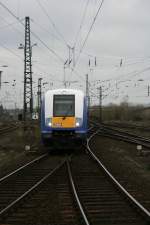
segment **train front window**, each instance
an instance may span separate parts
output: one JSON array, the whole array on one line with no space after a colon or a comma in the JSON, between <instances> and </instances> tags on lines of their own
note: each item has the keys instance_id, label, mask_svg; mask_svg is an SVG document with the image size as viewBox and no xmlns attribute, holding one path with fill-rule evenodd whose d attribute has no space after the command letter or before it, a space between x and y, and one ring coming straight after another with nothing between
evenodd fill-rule
<instances>
[{"instance_id":1,"label":"train front window","mask_svg":"<svg viewBox=\"0 0 150 225\"><path fill-rule=\"evenodd\" d=\"M58 117L70 117L75 116L75 96L73 95L54 95L53 113L53 116Z\"/></svg>"}]
</instances>

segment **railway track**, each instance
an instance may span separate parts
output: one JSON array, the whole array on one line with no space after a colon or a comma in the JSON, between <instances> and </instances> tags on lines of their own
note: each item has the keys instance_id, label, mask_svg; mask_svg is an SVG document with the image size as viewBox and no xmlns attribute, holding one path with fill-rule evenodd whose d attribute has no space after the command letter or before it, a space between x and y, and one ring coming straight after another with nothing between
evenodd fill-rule
<instances>
[{"instance_id":1,"label":"railway track","mask_svg":"<svg viewBox=\"0 0 150 225\"><path fill-rule=\"evenodd\" d=\"M81 204L82 205L89 224L117 224L121 225L126 224L134 224L138 225L147 224L148 216L142 216L142 210L141 210L141 215L139 215L138 210L136 211L134 204L130 202L133 200L128 201L123 193L119 191L117 186L115 186L111 179L104 173L103 169L97 168L96 162L91 163L91 159L87 156L84 155L80 161L77 157L71 164L72 175L76 188ZM82 166L80 165L82 161Z\"/></svg>"},{"instance_id":2,"label":"railway track","mask_svg":"<svg viewBox=\"0 0 150 225\"><path fill-rule=\"evenodd\" d=\"M5 176L1 178L0 179L0 216L1 220L8 218L8 216L11 211L19 206L30 192L34 191L36 188L40 183L40 181L43 182L45 177L49 174L50 174L52 170L62 163L64 156L60 161L60 157L48 157L48 154L43 154L43 155L35 159L23 166Z\"/></svg>"},{"instance_id":3,"label":"railway track","mask_svg":"<svg viewBox=\"0 0 150 225\"><path fill-rule=\"evenodd\" d=\"M135 123L137 122L131 122L125 121L127 122L121 122L121 121L119 122L115 121L117 122L113 121L115 122L111 121L108 121L110 122L102 123L102 124L113 128L117 128L121 129L124 128L131 129L135 129L143 131L150 131L149 123L147 123L147 125L142 124L140 125L136 124L139 122ZM99 119L98 117L91 117L91 120L97 123L98 124L99 122L100 124Z\"/></svg>"},{"instance_id":4,"label":"railway track","mask_svg":"<svg viewBox=\"0 0 150 225\"><path fill-rule=\"evenodd\" d=\"M71 155L64 155L60 161L59 157L55 160L45 155L26 166L6 176L0 180L0 221L4 224L57 224L63 225L78 224L97 224L117 224L121 225L128 224L147 224L150 220L150 213L143 207L116 181L90 149L89 144L90 141L94 135L93 135L88 139L87 150L89 154L85 154L85 147L82 153L78 152Z\"/></svg>"},{"instance_id":5,"label":"railway track","mask_svg":"<svg viewBox=\"0 0 150 225\"><path fill-rule=\"evenodd\" d=\"M114 191L112 189L112 193L114 192L114 196L113 193L109 199L109 193L108 196L106 195L107 191L107 187L104 186L103 190L102 188L102 194L98 195L103 197L103 194L105 198L104 203L104 209L105 207L105 202L106 204L106 211L107 213L107 208L111 211L107 214L112 216L109 216L108 222L105 216L106 222L106 224L149 224L150 222L150 212L145 208L121 185L112 175L102 163L99 159L91 150L89 144L92 138L93 137L99 132L97 131L96 133L89 138L87 147L90 155L96 162L98 164L101 171L108 179L107 180L113 187ZM121 204L125 204L127 206L120 206L118 209L119 204L117 204L117 200L111 203L111 197L115 196L115 190L117 190L117 191L120 196L119 201ZM139 192L137 191L133 185L131 185L130 188L130 192L135 194L134 195L134 196L138 196ZM136 221L137 217L138 219L139 213L143 217L141 222ZM121 176L122 183L126 182L126 176L125 179ZM138 214L134 218L134 216L135 215L130 212L133 211ZM103 182L101 179L101 183L105 184L106 178ZM112 211L108 208L112 206L113 207ZM114 217L113 219L113 211L115 216ZM119 213L116 211L121 211ZM131 213L133 216L132 218ZM101 222L97 223L100 224L100 223ZM92 142L91 145L92 147Z\"/></svg>"},{"instance_id":6,"label":"railway track","mask_svg":"<svg viewBox=\"0 0 150 225\"><path fill-rule=\"evenodd\" d=\"M104 124L100 124L96 122L96 124L94 121L95 126L100 128L99 133L100 134L104 135L102 136L106 136L112 138L113 138L127 142L132 143L139 145L141 145L146 148L149 149L150 147L150 139L142 136L136 135L132 133L126 131L122 131L122 130L115 128L111 128L113 127Z\"/></svg>"},{"instance_id":7,"label":"railway track","mask_svg":"<svg viewBox=\"0 0 150 225\"><path fill-rule=\"evenodd\" d=\"M20 168L12 173L0 179L1 183L0 188L0 199L3 199L0 202L0 218L1 223L6 224L46 224L81 224L78 222L83 220L76 206L73 199L67 174L67 166L65 165L66 157L65 155L60 162L60 157L56 160L50 158L46 158L45 159L46 155L42 155L39 159L35 160L31 163L23 168ZM12 187L11 183L14 183L14 186ZM23 174L17 174L21 172Z\"/></svg>"},{"instance_id":8,"label":"railway track","mask_svg":"<svg viewBox=\"0 0 150 225\"><path fill-rule=\"evenodd\" d=\"M109 125L107 126L114 128L112 127L119 128L124 128L131 129L135 129L143 131L150 131L150 129L147 124L147 126L142 125L144 126L140 125L135 124L137 123L134 124L126 123L112 122L104 125Z\"/></svg>"},{"instance_id":9,"label":"railway track","mask_svg":"<svg viewBox=\"0 0 150 225\"><path fill-rule=\"evenodd\" d=\"M18 125L14 124L10 124L8 127L8 125L4 127L0 127L0 135L6 134L12 131L17 129L18 127Z\"/></svg>"}]
</instances>

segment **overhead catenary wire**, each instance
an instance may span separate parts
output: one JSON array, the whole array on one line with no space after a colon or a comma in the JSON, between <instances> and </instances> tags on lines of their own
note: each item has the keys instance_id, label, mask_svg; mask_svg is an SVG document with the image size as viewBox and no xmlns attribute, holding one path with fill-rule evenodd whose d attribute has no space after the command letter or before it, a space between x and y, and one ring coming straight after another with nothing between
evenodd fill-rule
<instances>
[{"instance_id":1,"label":"overhead catenary wire","mask_svg":"<svg viewBox=\"0 0 150 225\"><path fill-rule=\"evenodd\" d=\"M54 34L53 34L47 29L42 25L38 23L37 22L37 21L32 20L30 21L42 30L47 33L52 37L54 37L59 41L62 43L63 42L59 39L61 38L59 38Z\"/></svg>"},{"instance_id":2,"label":"overhead catenary wire","mask_svg":"<svg viewBox=\"0 0 150 225\"><path fill-rule=\"evenodd\" d=\"M40 64L33 66L39 70L37 71L40 71L44 73L45 74L46 74L54 79L53 81L62 82L60 80L56 79L53 78L56 76L42 69L41 68L39 65Z\"/></svg>"},{"instance_id":3,"label":"overhead catenary wire","mask_svg":"<svg viewBox=\"0 0 150 225\"><path fill-rule=\"evenodd\" d=\"M17 5L17 13L18 19L20 15L19 16L20 12L20 6L21 2L22 1L18 0Z\"/></svg>"},{"instance_id":4,"label":"overhead catenary wire","mask_svg":"<svg viewBox=\"0 0 150 225\"><path fill-rule=\"evenodd\" d=\"M13 51L9 48L5 46L5 45L0 42L0 46L11 53L11 54L20 59L23 64L24 60L23 57L20 56ZM45 74L46 74L51 77L53 78L55 75L53 75L42 69L41 69L39 65L34 65L34 69L35 68L39 69L37 70L40 71ZM55 81L61 82L60 81L60 80L55 79Z\"/></svg>"},{"instance_id":5,"label":"overhead catenary wire","mask_svg":"<svg viewBox=\"0 0 150 225\"><path fill-rule=\"evenodd\" d=\"M104 2L104 0L102 0L97 11L92 23L88 32L81 47L77 58L73 67L72 69L71 67L73 73L74 72L77 76L77 73L80 78L82 77L80 76L79 75L75 70L75 68L79 59L80 56L87 41L91 31L92 31L92 29L99 13L101 8L102 8L102 6ZM97 95L91 91L90 91L93 95ZM85 12L84 12L85 14L87 9L85 7ZM88 1L86 7L89 3L89 1ZM83 14L83 20L85 16ZM90 85L89 81L88 84ZM82 20L81 22L83 23ZM82 79L83 81L83 78Z\"/></svg>"},{"instance_id":6,"label":"overhead catenary wire","mask_svg":"<svg viewBox=\"0 0 150 225\"><path fill-rule=\"evenodd\" d=\"M116 90L121 88L117 88L117 87L115 88L116 87L108 88L106 89L106 91L109 91L109 93L108 93L103 96L103 99L105 99L106 97L108 97L112 95L112 92L114 92ZM143 71L140 71L138 74L135 74L135 75L138 75L139 73L143 72ZM114 82L114 86L119 83L118 83L115 84ZM144 71L147 71L147 70L144 70ZM128 87L127 85L126 87ZM122 81L123 82L123 81ZM119 82L120 83L120 82ZM119 97L119 96L118 96Z\"/></svg>"},{"instance_id":7,"label":"overhead catenary wire","mask_svg":"<svg viewBox=\"0 0 150 225\"><path fill-rule=\"evenodd\" d=\"M126 79L130 79L136 76L141 74L142 73L150 70L150 66L149 66L145 68L143 68L143 69L139 71L135 70L130 72L126 74L123 74L123 78L124 76L126 81ZM117 81L119 82L123 82L124 80L123 79L120 80L120 78L120 76L110 79L112 80L116 79L114 80L119 80L121 81Z\"/></svg>"},{"instance_id":8,"label":"overhead catenary wire","mask_svg":"<svg viewBox=\"0 0 150 225\"><path fill-rule=\"evenodd\" d=\"M60 60L58 61L62 61L60 62L64 63L64 61L62 57L58 55L55 51L48 46L37 34L32 31L30 31L33 36L42 43L45 48L46 48ZM17 20L18 20L20 24L24 27L24 23L13 13L10 9L1 2L0 1L0 5L12 16Z\"/></svg>"},{"instance_id":9,"label":"overhead catenary wire","mask_svg":"<svg viewBox=\"0 0 150 225\"><path fill-rule=\"evenodd\" d=\"M53 49L49 48L49 47L45 42L40 39L42 38L39 38L37 34L36 34L32 31L31 30L31 34L45 46L48 50L56 56L59 60L59 62L60 60L63 64L64 62L63 58L56 53Z\"/></svg>"},{"instance_id":10,"label":"overhead catenary wire","mask_svg":"<svg viewBox=\"0 0 150 225\"><path fill-rule=\"evenodd\" d=\"M64 63L64 60L53 50L46 45L48 44L44 44L46 43L40 39L37 34L36 34L32 31L31 30L31 34L43 44L48 50L52 53L63 63ZM10 9L1 2L0 1L0 5L12 16L18 21L19 21L19 22L24 28L24 23L13 13Z\"/></svg>"},{"instance_id":11,"label":"overhead catenary wire","mask_svg":"<svg viewBox=\"0 0 150 225\"><path fill-rule=\"evenodd\" d=\"M23 57L22 57L14 52L14 51L9 48L5 46L6 45L0 42L0 46L11 53L13 55L21 60L23 64L24 60ZM55 76L41 69L39 66L35 65L34 66L36 69L37 67L39 71L44 72L44 74L46 74L53 77Z\"/></svg>"},{"instance_id":12,"label":"overhead catenary wire","mask_svg":"<svg viewBox=\"0 0 150 225\"><path fill-rule=\"evenodd\" d=\"M3 44L0 42L0 46L11 53L11 54L20 59L23 64L24 60L23 57L22 57L14 52L14 51L7 47ZM48 72L40 68L39 63L38 65L34 65L34 68L37 68L38 72L41 72L48 75L48 76L53 78L56 76L52 74L51 74ZM54 79L53 81L62 82L60 80Z\"/></svg>"},{"instance_id":13,"label":"overhead catenary wire","mask_svg":"<svg viewBox=\"0 0 150 225\"><path fill-rule=\"evenodd\" d=\"M80 33L83 26L87 11L89 3L90 0L87 0L83 14L79 28L77 32L77 36L76 34L74 45L74 49L75 49L78 39Z\"/></svg>"},{"instance_id":14,"label":"overhead catenary wire","mask_svg":"<svg viewBox=\"0 0 150 225\"><path fill-rule=\"evenodd\" d=\"M79 54L76 60L74 67L76 67L77 64L81 53L82 53L83 49L84 48L87 41L91 32L93 27L95 23L99 13L105 0L102 0L99 7L93 20L89 30L86 36L80 49Z\"/></svg>"},{"instance_id":15,"label":"overhead catenary wire","mask_svg":"<svg viewBox=\"0 0 150 225\"><path fill-rule=\"evenodd\" d=\"M136 71L133 71L134 72L133 77L136 74ZM129 66L126 64L126 66ZM120 73L121 73L121 70L120 70ZM119 79L122 79L122 78L119 78ZM82 53L83 51L81 52ZM133 64L135 64L133 63ZM80 75L82 75L80 74ZM19 22L19 21L18 21ZM119 57L118 58L119 58ZM135 62L136 63L136 62ZM124 65L125 66L125 65ZM124 75L123 75L124 76ZM81 76L80 77L81 77ZM82 77L83 77L83 76Z\"/></svg>"},{"instance_id":16,"label":"overhead catenary wire","mask_svg":"<svg viewBox=\"0 0 150 225\"><path fill-rule=\"evenodd\" d=\"M21 61L25 61L24 60L21 56L18 55L13 51L4 45L5 44L0 43L0 46L8 51L16 57L20 59Z\"/></svg>"},{"instance_id":17,"label":"overhead catenary wire","mask_svg":"<svg viewBox=\"0 0 150 225\"><path fill-rule=\"evenodd\" d=\"M0 16L1 20L2 20L7 24L2 26L1 25L0 29L5 29L9 27L12 27L14 30L13 24L14 25L15 25L19 23L19 21L17 21L9 23L4 17ZM22 32L16 28L15 29L16 30L20 33ZM21 19L22 22L24 19Z\"/></svg>"},{"instance_id":18,"label":"overhead catenary wire","mask_svg":"<svg viewBox=\"0 0 150 225\"><path fill-rule=\"evenodd\" d=\"M127 82L127 81L129 82L133 80L129 80L130 77L130 79L139 75L142 73L143 73L150 70L150 69L149 65L148 67L141 69L143 70L137 71L133 71L129 73L123 75L125 76L122 76L127 78L125 80L121 79L120 81L120 77L114 78L109 79L101 81L99 80L97 81L102 82L107 82L114 81L113 85L112 83L111 86L105 89L104 92L108 92L107 93L103 95L103 99L107 99L106 98L111 96L113 92L117 90L118 91L121 89L118 86L119 84L123 82ZM118 98L120 94L116 97ZM96 93L95 96L97 99Z\"/></svg>"},{"instance_id":19,"label":"overhead catenary wire","mask_svg":"<svg viewBox=\"0 0 150 225\"><path fill-rule=\"evenodd\" d=\"M80 49L79 54L75 62L73 68L72 66L71 71L75 73L79 77L83 80L84 79L80 76L79 75L75 70L75 68L79 59L80 56L87 41L91 31L93 27L99 13L102 6L104 2L104 0L102 0L95 16L88 32L85 39L84 40L84 41ZM81 27L83 24L85 17L87 9L89 2L88 0L87 3L85 7L84 13L82 18L80 27L78 32L77 35L76 39L77 39L78 35L79 31L80 33ZM75 42L74 45L74 50L76 45L76 40ZM92 92L92 94L96 95L95 94L95 93ZM90 85L90 84L88 81L89 85Z\"/></svg>"},{"instance_id":20,"label":"overhead catenary wire","mask_svg":"<svg viewBox=\"0 0 150 225\"><path fill-rule=\"evenodd\" d=\"M57 34L59 35L67 47L68 47L68 44L64 37L60 32L56 26L54 22L50 16L47 12L46 10L39 0L36 0L36 1L40 7L41 9L47 17L50 22L52 25Z\"/></svg>"}]
</instances>

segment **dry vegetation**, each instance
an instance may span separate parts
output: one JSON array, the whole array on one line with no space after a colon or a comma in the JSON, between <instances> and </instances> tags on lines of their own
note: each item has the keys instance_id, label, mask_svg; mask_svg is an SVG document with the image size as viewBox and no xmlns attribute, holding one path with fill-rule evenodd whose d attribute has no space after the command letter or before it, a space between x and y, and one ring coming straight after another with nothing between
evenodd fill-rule
<instances>
[{"instance_id":1,"label":"dry vegetation","mask_svg":"<svg viewBox=\"0 0 150 225\"><path fill-rule=\"evenodd\" d=\"M137 105L135 106L127 103L127 102L123 102L119 105L114 104L110 104L107 106L103 106L102 109L102 117L103 121L124 121L143 122L150 122L150 107L146 107L143 105ZM90 115L98 118L99 116L99 106L92 106L90 110Z\"/></svg>"}]
</instances>

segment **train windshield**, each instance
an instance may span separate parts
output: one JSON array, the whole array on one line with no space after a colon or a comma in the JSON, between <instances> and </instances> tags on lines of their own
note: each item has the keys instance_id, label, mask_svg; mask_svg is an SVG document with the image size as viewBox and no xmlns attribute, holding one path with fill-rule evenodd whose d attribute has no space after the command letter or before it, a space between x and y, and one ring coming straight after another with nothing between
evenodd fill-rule
<instances>
[{"instance_id":1,"label":"train windshield","mask_svg":"<svg viewBox=\"0 0 150 225\"><path fill-rule=\"evenodd\" d=\"M53 116L58 117L70 117L75 116L75 96L73 95L54 95L53 113Z\"/></svg>"}]
</instances>

